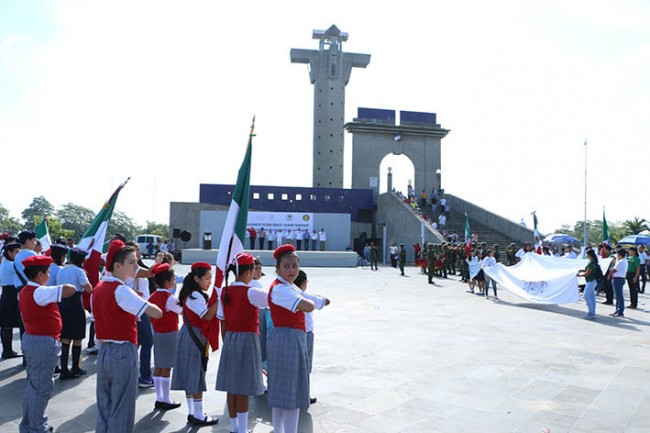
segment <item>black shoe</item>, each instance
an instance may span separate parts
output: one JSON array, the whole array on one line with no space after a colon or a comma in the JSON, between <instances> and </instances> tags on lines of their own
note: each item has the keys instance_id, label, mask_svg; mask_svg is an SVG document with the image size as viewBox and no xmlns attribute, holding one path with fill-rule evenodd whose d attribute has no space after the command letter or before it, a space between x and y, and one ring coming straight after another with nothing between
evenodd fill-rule
<instances>
[{"instance_id":1,"label":"black shoe","mask_svg":"<svg viewBox=\"0 0 650 433\"><path fill-rule=\"evenodd\" d=\"M81 375L74 373L76 372L66 371L61 371L60 376L59 375L60 380L75 379L79 378L80 376Z\"/></svg>"},{"instance_id":2,"label":"black shoe","mask_svg":"<svg viewBox=\"0 0 650 433\"><path fill-rule=\"evenodd\" d=\"M6 353L3 352L1 358L4 359L9 359L22 357L23 355L13 351L12 352Z\"/></svg>"},{"instance_id":3,"label":"black shoe","mask_svg":"<svg viewBox=\"0 0 650 433\"><path fill-rule=\"evenodd\" d=\"M310 405L312 405L316 403L317 403L317 398L313 397L314 398L310 397Z\"/></svg>"},{"instance_id":4,"label":"black shoe","mask_svg":"<svg viewBox=\"0 0 650 433\"><path fill-rule=\"evenodd\" d=\"M604 305L613 305L613 302L605 301L601 303Z\"/></svg>"},{"instance_id":5,"label":"black shoe","mask_svg":"<svg viewBox=\"0 0 650 433\"><path fill-rule=\"evenodd\" d=\"M154 406L156 409L165 410L172 410L177 408L181 406L181 403L179 403L172 401L171 403L159 401L156 401Z\"/></svg>"},{"instance_id":6,"label":"black shoe","mask_svg":"<svg viewBox=\"0 0 650 433\"><path fill-rule=\"evenodd\" d=\"M57 374L61 373L62 370L61 370L60 366L56 365L58 366L55 366L54 370L54 374Z\"/></svg>"},{"instance_id":7,"label":"black shoe","mask_svg":"<svg viewBox=\"0 0 650 433\"><path fill-rule=\"evenodd\" d=\"M199 419L193 416L191 416L191 420L188 415L188 419L190 423L195 425L204 426L214 425L218 423L219 419L211 417L205 414L204 415L203 419Z\"/></svg>"},{"instance_id":8,"label":"black shoe","mask_svg":"<svg viewBox=\"0 0 650 433\"><path fill-rule=\"evenodd\" d=\"M87 374L87 371L82 369L72 369L71 372L73 374L77 374L75 375L81 376Z\"/></svg>"}]
</instances>

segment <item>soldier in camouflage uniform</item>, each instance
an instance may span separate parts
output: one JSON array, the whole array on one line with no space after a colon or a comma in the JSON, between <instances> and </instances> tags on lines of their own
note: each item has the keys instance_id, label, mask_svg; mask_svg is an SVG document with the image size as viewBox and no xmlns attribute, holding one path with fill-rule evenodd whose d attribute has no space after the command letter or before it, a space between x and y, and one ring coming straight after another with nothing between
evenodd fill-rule
<instances>
[{"instance_id":1,"label":"soldier in camouflage uniform","mask_svg":"<svg viewBox=\"0 0 650 433\"><path fill-rule=\"evenodd\" d=\"M432 279L435 273L435 266L436 256L434 248L434 244L430 243L426 251L427 257L427 266L428 284L435 284Z\"/></svg>"},{"instance_id":2,"label":"soldier in camouflage uniform","mask_svg":"<svg viewBox=\"0 0 650 433\"><path fill-rule=\"evenodd\" d=\"M516 246L516 245L513 241L506 249L506 255L507 265L510 266L514 265L516 262L516 255L515 255L517 251Z\"/></svg>"}]
</instances>

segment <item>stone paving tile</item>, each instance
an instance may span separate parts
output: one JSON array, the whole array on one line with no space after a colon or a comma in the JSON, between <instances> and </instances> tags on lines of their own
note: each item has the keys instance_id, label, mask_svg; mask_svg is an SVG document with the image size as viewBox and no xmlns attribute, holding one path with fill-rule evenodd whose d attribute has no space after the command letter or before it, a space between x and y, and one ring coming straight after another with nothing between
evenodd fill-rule
<instances>
[{"instance_id":1,"label":"stone paving tile","mask_svg":"<svg viewBox=\"0 0 650 433\"><path fill-rule=\"evenodd\" d=\"M650 314L645 310L627 311L625 320L606 317L612 308L598 305L596 322L584 321L585 304L554 306L529 304L501 289L497 302L466 293L466 288L453 277L434 286L426 285L426 277L409 268L409 278L400 277L391 267L372 273L359 269L312 269L308 269L311 291L331 297L333 305L315 313L316 331L312 392L319 402L300 414L299 432L312 433L422 432L433 433L539 433L546 427L553 433L650 432L650 352L649 348ZM184 404L180 409L165 413L153 411L154 391L140 389L136 409L136 432L229 432L224 393L213 391L219 359L218 351L209 362L204 408L223 419L216 427L196 429L187 425L183 394L175 391L171 396ZM94 432L95 356L84 355L84 366L90 373L82 379L55 383L55 393L47 409L51 422L62 432ZM17 431L25 376L19 360L0 361L0 433ZM265 396L250 399L250 427L256 433L269 433L273 430ZM641 303L650 304L645 294L640 295Z\"/></svg>"}]
</instances>

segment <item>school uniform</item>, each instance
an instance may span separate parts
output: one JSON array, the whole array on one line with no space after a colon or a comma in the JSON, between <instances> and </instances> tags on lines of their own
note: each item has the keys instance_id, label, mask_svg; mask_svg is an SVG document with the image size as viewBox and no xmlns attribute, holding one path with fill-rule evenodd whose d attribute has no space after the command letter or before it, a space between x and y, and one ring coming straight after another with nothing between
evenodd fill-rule
<instances>
[{"instance_id":1,"label":"school uniform","mask_svg":"<svg viewBox=\"0 0 650 433\"><path fill-rule=\"evenodd\" d=\"M2 293L0 296L0 327L5 328L12 328L21 326L20 310L18 304L18 289L24 285L14 286L17 278L14 266L14 262L5 259L0 266L0 283L2 287Z\"/></svg>"},{"instance_id":2,"label":"school uniform","mask_svg":"<svg viewBox=\"0 0 650 433\"><path fill-rule=\"evenodd\" d=\"M90 283L84 269L74 265L68 265L60 270L55 281L58 285L67 284L75 285L77 291L74 295L62 300L59 304L59 309L62 317L63 325L61 336L62 339L80 340L84 339L86 335L86 317L82 301L83 286Z\"/></svg>"},{"instance_id":3,"label":"school uniform","mask_svg":"<svg viewBox=\"0 0 650 433\"><path fill-rule=\"evenodd\" d=\"M159 288L150 296L149 301L160 308L163 313L162 317L158 319L151 318L153 330L154 367L165 369L172 368L174 356L177 349L179 316L182 312L182 307L178 304L178 300L168 289Z\"/></svg>"},{"instance_id":4,"label":"school uniform","mask_svg":"<svg viewBox=\"0 0 650 433\"><path fill-rule=\"evenodd\" d=\"M226 322L226 332L223 344L215 389L237 395L255 396L264 394L264 388L262 374L262 360L259 336L258 308L268 306L268 293L262 289L251 287L239 282L235 282L221 290L217 316L221 320Z\"/></svg>"},{"instance_id":5,"label":"school uniform","mask_svg":"<svg viewBox=\"0 0 650 433\"><path fill-rule=\"evenodd\" d=\"M268 307L268 299L266 307L258 307L258 324L259 338L261 353L262 365L265 370L267 367L267 360L266 347L267 337L273 327L273 323L271 319L270 311ZM254 287L262 289L262 285L256 280L251 280L250 287Z\"/></svg>"},{"instance_id":6,"label":"school uniform","mask_svg":"<svg viewBox=\"0 0 650 433\"><path fill-rule=\"evenodd\" d=\"M301 408L305 409L309 407L309 365L306 336L305 314L297 309L299 303L305 299L300 289L278 276L271 286L268 296L268 301L274 326L267 339L268 375L268 407L290 410Z\"/></svg>"},{"instance_id":7,"label":"school uniform","mask_svg":"<svg viewBox=\"0 0 650 433\"><path fill-rule=\"evenodd\" d=\"M305 313L305 320L306 336L308 356L309 366L309 373L311 373L313 364L314 333L313 332L314 328L313 311ZM322 309L326 304L326 298L321 296L303 292L302 294L305 298L310 300L314 302L316 309Z\"/></svg>"},{"instance_id":8,"label":"school uniform","mask_svg":"<svg viewBox=\"0 0 650 433\"><path fill-rule=\"evenodd\" d=\"M209 322L201 318L209 311L209 306L202 295L195 291L190 294L184 301L182 311L184 322L179 333L177 347L173 362L175 369L172 379L171 390L182 390L189 394L196 394L207 390L204 371L202 365L203 354L194 341L190 334L188 327L191 327L199 342L205 347L208 341L206 337L206 326Z\"/></svg>"},{"instance_id":9,"label":"school uniform","mask_svg":"<svg viewBox=\"0 0 650 433\"><path fill-rule=\"evenodd\" d=\"M29 281L20 291L18 296L25 332L22 338L22 351L27 364L27 377L23 399L23 415L19 428L19 433L41 433L49 430L48 420L45 411L53 390L54 381L52 375L59 358L61 349L60 338L62 323L57 303L62 299L62 286L40 286L36 283Z\"/></svg>"},{"instance_id":10,"label":"school uniform","mask_svg":"<svg viewBox=\"0 0 650 433\"><path fill-rule=\"evenodd\" d=\"M51 286L57 284L57 278L58 274L63 267L63 266L53 263L50 266L50 276L46 286Z\"/></svg>"},{"instance_id":11,"label":"school uniform","mask_svg":"<svg viewBox=\"0 0 650 433\"><path fill-rule=\"evenodd\" d=\"M106 275L95 288L91 298L91 304L95 322L96 338L101 342L97 360L97 410L96 433L131 432L134 426L138 373L137 364L137 319L141 317L149 305L119 278Z\"/></svg>"},{"instance_id":12,"label":"school uniform","mask_svg":"<svg viewBox=\"0 0 650 433\"><path fill-rule=\"evenodd\" d=\"M20 288L27 284L28 281L24 273L24 266L22 263L22 261L32 256L38 255L35 251L26 249L21 249L14 258L13 267L14 265L15 273L14 285L16 288Z\"/></svg>"}]
</instances>

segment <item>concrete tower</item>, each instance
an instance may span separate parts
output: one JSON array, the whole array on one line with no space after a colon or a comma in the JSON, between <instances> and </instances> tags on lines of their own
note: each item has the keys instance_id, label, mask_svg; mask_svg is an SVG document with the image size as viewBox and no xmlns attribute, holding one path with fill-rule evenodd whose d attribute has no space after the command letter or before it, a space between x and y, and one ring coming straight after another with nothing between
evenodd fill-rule
<instances>
[{"instance_id":1,"label":"concrete tower","mask_svg":"<svg viewBox=\"0 0 650 433\"><path fill-rule=\"evenodd\" d=\"M291 49L290 55L292 63L305 63L309 65L310 82L314 84L313 157L313 187L334 188L343 188L344 138L345 88L348 82L353 67L366 67L371 59L369 54L346 53L342 52L342 42L347 41L348 34L340 30L333 24L327 31L314 30L311 38L319 40L319 50Z\"/></svg>"}]
</instances>

